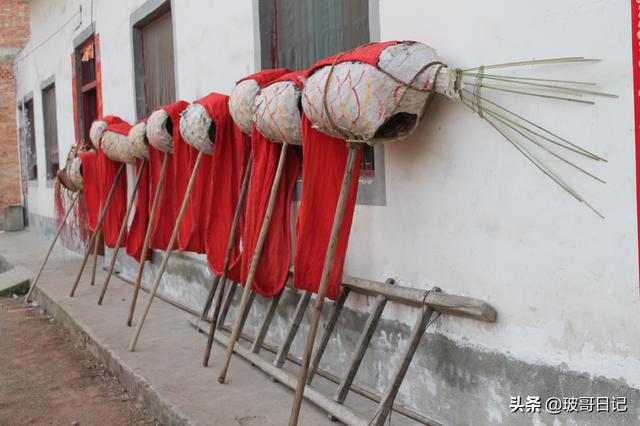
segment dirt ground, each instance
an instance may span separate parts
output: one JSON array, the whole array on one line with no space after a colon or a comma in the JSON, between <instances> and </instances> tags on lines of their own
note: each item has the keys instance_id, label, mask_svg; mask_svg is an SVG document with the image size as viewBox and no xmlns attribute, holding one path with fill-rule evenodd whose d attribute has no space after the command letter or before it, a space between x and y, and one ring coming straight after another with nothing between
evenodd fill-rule
<instances>
[{"instance_id":1,"label":"dirt ground","mask_svg":"<svg viewBox=\"0 0 640 426\"><path fill-rule=\"evenodd\" d=\"M21 300L0 297L0 425L6 426L23 425L64 425L68 426L103 425L124 425L147 426L159 424L139 402L132 399L114 377L89 353L81 351L72 345L65 330L52 319L42 315L38 309L25 310Z\"/></svg>"}]
</instances>

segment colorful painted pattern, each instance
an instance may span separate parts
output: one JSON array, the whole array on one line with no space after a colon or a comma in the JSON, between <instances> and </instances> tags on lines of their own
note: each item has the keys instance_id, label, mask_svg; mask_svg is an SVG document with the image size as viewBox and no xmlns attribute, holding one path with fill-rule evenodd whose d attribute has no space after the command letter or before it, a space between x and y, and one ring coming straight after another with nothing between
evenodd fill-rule
<instances>
[{"instance_id":1,"label":"colorful painted pattern","mask_svg":"<svg viewBox=\"0 0 640 426\"><path fill-rule=\"evenodd\" d=\"M300 145L302 144L301 124L301 113L299 109L299 105L301 96L301 90L292 81L281 81L270 85L262 89L255 99L253 110L253 118L256 126L261 134L274 141Z\"/></svg>"},{"instance_id":2,"label":"colorful painted pattern","mask_svg":"<svg viewBox=\"0 0 640 426\"><path fill-rule=\"evenodd\" d=\"M185 142L198 150L212 155L214 148L214 144L209 137L208 133L212 123L212 120L207 113L204 107L198 103L195 102L191 104L182 112L180 120L180 133Z\"/></svg>"},{"instance_id":3,"label":"colorful painted pattern","mask_svg":"<svg viewBox=\"0 0 640 426\"><path fill-rule=\"evenodd\" d=\"M429 89L436 83L435 91L449 97L454 97L455 71L443 67L436 79L437 65L424 70L423 67L438 60L434 50L423 43L396 43L383 50L380 55L377 67L361 62L340 62L334 66L327 90L327 80L331 71L331 66L324 66L313 73L307 80L302 98L302 106L306 114L317 129L332 136L375 143L398 139L406 136L414 130L430 95ZM411 126L399 126L383 138L376 135L377 131L396 113L406 113L415 116ZM411 88L407 88L407 83L411 81L418 74ZM326 110L324 103L326 96Z\"/></svg>"}]
</instances>

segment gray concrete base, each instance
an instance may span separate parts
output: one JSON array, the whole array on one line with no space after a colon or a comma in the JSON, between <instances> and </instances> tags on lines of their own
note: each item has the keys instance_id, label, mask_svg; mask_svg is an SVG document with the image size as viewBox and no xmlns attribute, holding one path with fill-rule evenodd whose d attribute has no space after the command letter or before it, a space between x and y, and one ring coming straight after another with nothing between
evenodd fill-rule
<instances>
[{"instance_id":1,"label":"gray concrete base","mask_svg":"<svg viewBox=\"0 0 640 426\"><path fill-rule=\"evenodd\" d=\"M194 317L160 300L155 301L145 324L136 352L128 352L128 345L133 329L125 326L132 287L116 278L112 282L102 307L97 305L99 286L106 274L99 269L95 287L89 285L89 270L80 283L74 299L68 296L74 275L79 269L81 258L56 247L34 295L45 310L62 323L70 332L75 343L89 351L108 367L132 396L141 400L164 425L281 425L287 423L293 396L292 392L271 380L241 359L235 358L229 373L229 383L224 385L218 383L216 379L220 369L224 348L218 345L214 347L211 366L205 369L201 365L205 341L188 322ZM0 253L11 262L34 270L46 251L48 242L28 232L1 235L0 240ZM332 424L323 412L305 402L300 424L309 425ZM143 292L139 299L139 311L147 296Z\"/></svg>"}]
</instances>

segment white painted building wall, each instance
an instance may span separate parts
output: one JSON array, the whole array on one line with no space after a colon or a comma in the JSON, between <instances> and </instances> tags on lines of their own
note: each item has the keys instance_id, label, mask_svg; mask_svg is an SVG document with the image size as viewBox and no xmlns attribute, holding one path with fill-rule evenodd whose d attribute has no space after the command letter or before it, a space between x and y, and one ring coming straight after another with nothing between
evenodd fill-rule
<instances>
[{"instance_id":1,"label":"white painted building wall","mask_svg":"<svg viewBox=\"0 0 640 426\"><path fill-rule=\"evenodd\" d=\"M630 6L621 0L456 1L438 2L380 0L379 19L381 39L414 39L432 45L451 67L466 67L525 59L579 55L603 59L602 63L517 69L517 73L601 82L603 90L619 94L619 99L599 99L595 106L576 105L513 95L491 97L604 156L609 163L586 164L609 183L602 185L564 167L562 175L606 215L604 221L552 183L486 123L460 104L442 99L434 102L414 136L385 147L386 206L357 206L345 273L378 280L394 277L402 285L425 289L437 285L447 292L476 297L491 303L500 313L496 325L449 317L439 319L435 329L460 344L503 353L527 362L559 366L613 379L622 378L632 387L640 387L640 341L635 327L640 321L640 300L637 239ZM212 91L229 92L236 80L255 70L258 45L254 45L254 2L200 1L173 2L178 97L190 102ZM71 82L72 39L90 23L90 1L31 0L31 41L24 49L25 53L51 34L83 4L82 23L72 23L17 66L18 100L33 90L39 173L38 185L29 187L29 209L38 215L53 216L53 193L44 180L44 152L40 82L55 73L58 129L61 163L74 140ZM93 14L100 40L104 112L134 121L135 115L130 14L144 2L139 0L124 2L95 0ZM384 316L411 324L413 314L390 304ZM358 310L369 309L361 298L350 304Z\"/></svg>"}]
</instances>

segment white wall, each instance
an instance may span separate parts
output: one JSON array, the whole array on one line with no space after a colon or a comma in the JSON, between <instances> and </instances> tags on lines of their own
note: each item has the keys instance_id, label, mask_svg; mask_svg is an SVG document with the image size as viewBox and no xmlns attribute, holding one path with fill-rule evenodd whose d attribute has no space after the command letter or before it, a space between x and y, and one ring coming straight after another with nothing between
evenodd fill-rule
<instances>
[{"instance_id":1,"label":"white wall","mask_svg":"<svg viewBox=\"0 0 640 426\"><path fill-rule=\"evenodd\" d=\"M630 13L628 2L591 0L484 2L462 0L435 2L380 0L380 39L415 39L434 46L448 65L464 67L523 59L580 55L602 58L602 63L579 66L549 66L537 72L527 67L517 71L520 75L533 74L602 82L604 90L620 94L617 100L603 99L591 107L514 96L496 96L520 112L607 157L607 164L587 164L609 182L603 186L563 167L563 175L607 216L604 221L559 189L486 124L461 105L441 99L434 103L414 136L385 148L387 206L357 206L345 273L375 279L396 278L400 284L420 288L437 285L445 291L485 299L499 311L499 321L492 325L448 317L438 320L437 330L462 344L508 353L521 360L559 365L612 378L624 377L632 386L640 387L640 343L634 326L640 322L640 303L636 217ZM253 2L199 1L173 3L178 97L190 101L214 91L229 92L238 79L254 70ZM61 159L74 141L71 90L72 39L90 22L89 1L83 1L82 25L75 31L73 22L17 67L18 98L33 90L40 180L29 192L29 208L39 215L53 216L52 191L45 185L40 82L55 73ZM143 1L95 1L93 14L100 37L104 113L135 119L130 15ZM78 9L79 1L32 0L32 41L25 50L49 36ZM384 316L410 322L412 316L390 304Z\"/></svg>"},{"instance_id":2,"label":"white wall","mask_svg":"<svg viewBox=\"0 0 640 426\"><path fill-rule=\"evenodd\" d=\"M433 104L414 137L386 147L387 207L357 206L346 273L381 280L393 276L402 284L423 289L435 284L447 292L485 299L498 310L499 318L495 326L449 317L439 320L438 331L461 343L503 352L525 361L558 364L612 378L624 378L634 387L640 386L640 343L636 326L640 321L636 213L630 7L628 2L575 0L505 1L482 2L463 0L433 3L414 0L401 3L382 0L380 6L381 39L414 39L432 45L450 67L465 67L535 58L578 56L602 58L601 64L548 66L538 71L527 68L517 69L517 73L601 82L603 90L621 95L618 100L599 99L595 106L576 105L513 95L491 96L607 158L609 163L585 163L608 182L605 186L553 161L571 184L606 215L604 221L568 195L532 165L487 124L458 103L441 99ZM391 306L385 313L389 318L400 314Z\"/></svg>"}]
</instances>

